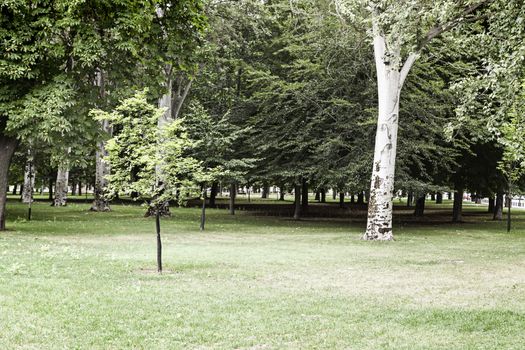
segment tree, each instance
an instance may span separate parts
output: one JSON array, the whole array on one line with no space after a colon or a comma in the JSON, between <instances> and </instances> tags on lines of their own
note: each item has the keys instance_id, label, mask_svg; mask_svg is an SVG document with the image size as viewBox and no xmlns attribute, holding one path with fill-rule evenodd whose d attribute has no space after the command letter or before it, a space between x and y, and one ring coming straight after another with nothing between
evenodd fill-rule
<instances>
[{"instance_id":1,"label":"tree","mask_svg":"<svg viewBox=\"0 0 525 350\"><path fill-rule=\"evenodd\" d=\"M111 113L95 110L90 113L98 120L108 120L116 132L107 144L108 155L106 160L111 167L112 172L108 177L110 194L114 195L119 192L123 192L129 195L133 192L140 194L137 198L146 202L149 208L153 208L156 214L157 260L158 271L162 273L162 248L160 224L160 210L165 202L176 199L182 203L185 198L185 194L198 193L198 180L202 173L199 161L185 155L192 144L183 128L180 120L172 123L167 127L159 131L157 127L158 118L166 111L156 108L147 101L145 93L138 93L133 97L125 100ZM162 178L158 177L160 167Z\"/></svg>"}]
</instances>

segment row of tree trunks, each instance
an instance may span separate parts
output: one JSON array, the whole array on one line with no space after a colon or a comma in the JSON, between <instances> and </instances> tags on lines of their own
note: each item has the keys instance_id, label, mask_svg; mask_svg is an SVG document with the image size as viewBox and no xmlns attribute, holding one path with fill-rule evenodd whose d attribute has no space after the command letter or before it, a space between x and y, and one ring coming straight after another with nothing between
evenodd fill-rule
<instances>
[{"instance_id":1,"label":"row of tree trunks","mask_svg":"<svg viewBox=\"0 0 525 350\"><path fill-rule=\"evenodd\" d=\"M5 221L6 211L5 211L7 199L8 183L8 173L12 157L18 144L18 142L16 138L6 136L0 133L0 231L5 230Z\"/></svg>"}]
</instances>

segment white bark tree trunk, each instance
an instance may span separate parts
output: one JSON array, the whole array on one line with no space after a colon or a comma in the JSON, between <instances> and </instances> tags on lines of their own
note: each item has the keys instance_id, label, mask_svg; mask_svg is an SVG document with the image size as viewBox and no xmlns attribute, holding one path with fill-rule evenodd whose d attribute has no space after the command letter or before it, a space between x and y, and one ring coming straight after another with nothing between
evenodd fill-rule
<instances>
[{"instance_id":1,"label":"white bark tree trunk","mask_svg":"<svg viewBox=\"0 0 525 350\"><path fill-rule=\"evenodd\" d=\"M25 167L24 176L24 185L22 195L22 203L29 203L33 202L33 194L35 181L36 171L35 167L33 163L33 157L30 150L28 153L28 160Z\"/></svg>"},{"instance_id":2,"label":"white bark tree trunk","mask_svg":"<svg viewBox=\"0 0 525 350\"><path fill-rule=\"evenodd\" d=\"M400 50L391 48L387 51L385 39L375 28L376 33L374 39L374 52L377 76L378 92L378 116L373 165L370 189L370 195L368 207L367 229L362 239L369 240L393 240L392 224L395 166L396 159L400 92L407 74L416 58L414 54L410 55L404 65L399 69L401 58Z\"/></svg>"},{"instance_id":3,"label":"white bark tree trunk","mask_svg":"<svg viewBox=\"0 0 525 350\"><path fill-rule=\"evenodd\" d=\"M90 210L99 212L110 211L109 202L107 196L107 190L108 184L107 177L110 172L109 165L102 159L108 154L105 148L106 144L106 141L102 140L97 142L97 147L95 157L95 181L93 195L94 193L94 199ZM104 74L100 70L97 72L95 84L101 89L99 95L102 100L106 98ZM100 121L101 131L111 136L112 130L108 121Z\"/></svg>"},{"instance_id":4,"label":"white bark tree trunk","mask_svg":"<svg viewBox=\"0 0 525 350\"><path fill-rule=\"evenodd\" d=\"M55 189L55 193L54 206L66 206L67 204L68 185L69 175L69 170L67 165L61 165L58 169L56 182Z\"/></svg>"}]
</instances>

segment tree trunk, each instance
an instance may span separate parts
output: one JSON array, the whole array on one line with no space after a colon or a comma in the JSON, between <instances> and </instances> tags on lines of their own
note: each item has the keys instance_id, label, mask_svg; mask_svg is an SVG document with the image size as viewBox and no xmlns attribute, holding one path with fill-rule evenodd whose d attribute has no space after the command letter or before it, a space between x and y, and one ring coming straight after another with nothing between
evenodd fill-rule
<instances>
[{"instance_id":1,"label":"tree trunk","mask_svg":"<svg viewBox=\"0 0 525 350\"><path fill-rule=\"evenodd\" d=\"M496 220L501 221L503 217L503 192L498 192L496 196L496 200L493 217L493 220Z\"/></svg>"},{"instance_id":2,"label":"tree trunk","mask_svg":"<svg viewBox=\"0 0 525 350\"><path fill-rule=\"evenodd\" d=\"M71 195L74 196L76 195L77 185L75 182L72 182L71 185Z\"/></svg>"},{"instance_id":3,"label":"tree trunk","mask_svg":"<svg viewBox=\"0 0 525 350\"><path fill-rule=\"evenodd\" d=\"M97 147L95 157L96 164L95 167L94 199L90 210L100 212L110 211L109 202L107 196L107 188L108 184L107 177L109 175L110 171L108 164L102 159L107 156L106 145L106 141L101 140L97 142ZM105 103L106 96L104 75L102 71L97 71L97 85L99 88L99 98ZM112 130L108 120L100 121L100 125L102 132L111 136Z\"/></svg>"},{"instance_id":4,"label":"tree trunk","mask_svg":"<svg viewBox=\"0 0 525 350\"><path fill-rule=\"evenodd\" d=\"M415 208L414 212L414 216L421 217L424 215L425 203L426 198L426 194L421 194L417 199Z\"/></svg>"},{"instance_id":5,"label":"tree trunk","mask_svg":"<svg viewBox=\"0 0 525 350\"><path fill-rule=\"evenodd\" d=\"M322 188L320 191L320 202L322 203L326 203L326 192L325 188Z\"/></svg>"},{"instance_id":6,"label":"tree trunk","mask_svg":"<svg viewBox=\"0 0 525 350\"><path fill-rule=\"evenodd\" d=\"M234 215L235 213L235 207L236 189L236 185L235 183L231 183L230 188L229 208L229 211L230 215Z\"/></svg>"},{"instance_id":7,"label":"tree trunk","mask_svg":"<svg viewBox=\"0 0 525 350\"><path fill-rule=\"evenodd\" d=\"M301 216L301 186L300 184L296 184L294 190L294 196L295 200L294 205L294 218L295 220L299 220Z\"/></svg>"},{"instance_id":8,"label":"tree trunk","mask_svg":"<svg viewBox=\"0 0 525 350\"><path fill-rule=\"evenodd\" d=\"M262 189L262 193L261 198L266 199L268 198L269 191L269 187L267 183L265 182L264 181Z\"/></svg>"},{"instance_id":9,"label":"tree trunk","mask_svg":"<svg viewBox=\"0 0 525 350\"><path fill-rule=\"evenodd\" d=\"M448 199L449 200L453 199L452 198L452 193L450 192L447 193Z\"/></svg>"},{"instance_id":10,"label":"tree trunk","mask_svg":"<svg viewBox=\"0 0 525 350\"><path fill-rule=\"evenodd\" d=\"M17 188L18 184L16 182L13 187L12 194L12 195L16 195L17 193Z\"/></svg>"},{"instance_id":11,"label":"tree trunk","mask_svg":"<svg viewBox=\"0 0 525 350\"><path fill-rule=\"evenodd\" d=\"M24 176L24 190L22 193L22 203L31 203L33 200L33 190L34 188L36 171L33 162L33 158L30 151L28 153L28 160L25 167Z\"/></svg>"},{"instance_id":12,"label":"tree trunk","mask_svg":"<svg viewBox=\"0 0 525 350\"><path fill-rule=\"evenodd\" d=\"M357 200L357 204L364 204L364 196L363 192L359 192L361 193L358 193Z\"/></svg>"},{"instance_id":13,"label":"tree trunk","mask_svg":"<svg viewBox=\"0 0 525 350\"><path fill-rule=\"evenodd\" d=\"M78 196L81 196L82 194L82 184L80 180L78 183Z\"/></svg>"},{"instance_id":14,"label":"tree trunk","mask_svg":"<svg viewBox=\"0 0 525 350\"><path fill-rule=\"evenodd\" d=\"M200 231L204 231L205 227L206 209L206 200L207 192L206 185L203 186L202 197L203 197L202 204L201 218L200 225Z\"/></svg>"},{"instance_id":15,"label":"tree trunk","mask_svg":"<svg viewBox=\"0 0 525 350\"><path fill-rule=\"evenodd\" d=\"M355 203L355 195L353 194L352 193L350 203L353 204Z\"/></svg>"},{"instance_id":16,"label":"tree trunk","mask_svg":"<svg viewBox=\"0 0 525 350\"><path fill-rule=\"evenodd\" d=\"M442 204L443 202L443 193L441 192L437 192L436 197L436 204Z\"/></svg>"},{"instance_id":17,"label":"tree trunk","mask_svg":"<svg viewBox=\"0 0 525 350\"><path fill-rule=\"evenodd\" d=\"M493 195L491 195L488 200L488 213L492 213L494 212L495 204L495 199Z\"/></svg>"},{"instance_id":18,"label":"tree trunk","mask_svg":"<svg viewBox=\"0 0 525 350\"><path fill-rule=\"evenodd\" d=\"M309 193L308 192L308 184L306 179L304 177L302 180L302 188L300 192L301 192L302 198L302 205L301 212L302 214L306 214L308 211L309 198L308 197Z\"/></svg>"},{"instance_id":19,"label":"tree trunk","mask_svg":"<svg viewBox=\"0 0 525 350\"><path fill-rule=\"evenodd\" d=\"M344 206L345 193L344 192L340 192L339 195L339 206L340 208L344 208L345 204ZM334 192L335 194L335 191Z\"/></svg>"},{"instance_id":20,"label":"tree trunk","mask_svg":"<svg viewBox=\"0 0 525 350\"><path fill-rule=\"evenodd\" d=\"M211 188L210 194L209 205L211 207L215 207L216 203L216 198L218 190L218 184L217 182L213 182Z\"/></svg>"},{"instance_id":21,"label":"tree trunk","mask_svg":"<svg viewBox=\"0 0 525 350\"><path fill-rule=\"evenodd\" d=\"M49 177L49 188L48 199L52 201L54 197L53 192L53 187L55 176L55 174L54 174Z\"/></svg>"},{"instance_id":22,"label":"tree trunk","mask_svg":"<svg viewBox=\"0 0 525 350\"><path fill-rule=\"evenodd\" d=\"M6 227L5 224L7 195L8 189L8 174L11 161L15 150L19 142L14 138L2 135L0 130L0 231L4 231Z\"/></svg>"},{"instance_id":23,"label":"tree trunk","mask_svg":"<svg viewBox=\"0 0 525 350\"><path fill-rule=\"evenodd\" d=\"M161 237L160 216L161 218L160 210L156 210L155 218L156 224L156 232L157 252L157 269L159 273L162 273L162 246Z\"/></svg>"},{"instance_id":24,"label":"tree trunk","mask_svg":"<svg viewBox=\"0 0 525 350\"><path fill-rule=\"evenodd\" d=\"M67 165L61 165L58 170L56 183L55 190L54 206L66 206L67 204L68 185L69 171Z\"/></svg>"},{"instance_id":25,"label":"tree trunk","mask_svg":"<svg viewBox=\"0 0 525 350\"><path fill-rule=\"evenodd\" d=\"M374 52L377 76L378 96L378 116L373 164L370 188L370 195L368 207L367 229L362 238L368 240L393 240L392 221L392 216L394 189L394 177L397 147L398 117L400 92L407 74L417 56L411 54L400 70L390 62L401 58L401 53L394 46L390 47L387 54L386 40L375 23L373 28L374 36Z\"/></svg>"},{"instance_id":26,"label":"tree trunk","mask_svg":"<svg viewBox=\"0 0 525 350\"><path fill-rule=\"evenodd\" d=\"M336 200L337 198L337 191L334 189L332 189L332 194L333 200Z\"/></svg>"},{"instance_id":27,"label":"tree trunk","mask_svg":"<svg viewBox=\"0 0 525 350\"><path fill-rule=\"evenodd\" d=\"M464 190L462 189L457 189L454 193L453 214L452 222L461 222L462 220L462 212L463 198Z\"/></svg>"},{"instance_id":28,"label":"tree trunk","mask_svg":"<svg viewBox=\"0 0 525 350\"><path fill-rule=\"evenodd\" d=\"M279 196L279 201L284 201L285 199L285 192L284 185L281 185L279 188L280 191Z\"/></svg>"},{"instance_id":29,"label":"tree trunk","mask_svg":"<svg viewBox=\"0 0 525 350\"><path fill-rule=\"evenodd\" d=\"M434 201L436 200L436 196L434 192L432 192L431 195L431 200Z\"/></svg>"},{"instance_id":30,"label":"tree trunk","mask_svg":"<svg viewBox=\"0 0 525 350\"><path fill-rule=\"evenodd\" d=\"M315 194L314 200L316 201L320 201L320 191L316 191Z\"/></svg>"},{"instance_id":31,"label":"tree trunk","mask_svg":"<svg viewBox=\"0 0 525 350\"><path fill-rule=\"evenodd\" d=\"M409 207L412 205L413 199L413 192L411 191L409 191L407 195L407 201L406 206Z\"/></svg>"}]
</instances>

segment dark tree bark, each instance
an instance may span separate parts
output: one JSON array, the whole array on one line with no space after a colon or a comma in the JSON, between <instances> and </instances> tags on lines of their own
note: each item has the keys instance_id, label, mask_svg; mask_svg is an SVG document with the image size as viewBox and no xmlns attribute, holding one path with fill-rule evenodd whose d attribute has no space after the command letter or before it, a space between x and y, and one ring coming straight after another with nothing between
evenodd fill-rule
<instances>
[{"instance_id":1,"label":"dark tree bark","mask_svg":"<svg viewBox=\"0 0 525 350\"><path fill-rule=\"evenodd\" d=\"M267 183L265 182L264 181L263 185L261 198L265 198L264 199L268 198L269 192L269 187Z\"/></svg>"},{"instance_id":2,"label":"dark tree bark","mask_svg":"<svg viewBox=\"0 0 525 350\"><path fill-rule=\"evenodd\" d=\"M211 207L215 207L216 203L216 198L218 191L218 184L217 182L213 182L211 188L210 194L209 205Z\"/></svg>"},{"instance_id":3,"label":"dark tree bark","mask_svg":"<svg viewBox=\"0 0 525 350\"><path fill-rule=\"evenodd\" d=\"M450 192L447 193L448 199L449 200L453 199L452 198L452 193Z\"/></svg>"},{"instance_id":4,"label":"dark tree bark","mask_svg":"<svg viewBox=\"0 0 525 350\"><path fill-rule=\"evenodd\" d=\"M314 200L319 201L320 201L320 191L316 191L315 194Z\"/></svg>"},{"instance_id":5,"label":"dark tree bark","mask_svg":"<svg viewBox=\"0 0 525 350\"><path fill-rule=\"evenodd\" d=\"M340 208L344 208L345 204L344 206L345 193L344 192L340 192L339 195L339 204ZM334 192L335 194L335 191Z\"/></svg>"},{"instance_id":6,"label":"dark tree bark","mask_svg":"<svg viewBox=\"0 0 525 350\"><path fill-rule=\"evenodd\" d=\"M235 213L235 207L236 189L236 185L235 183L231 183L230 188L229 208L229 211L230 215L234 215Z\"/></svg>"},{"instance_id":7,"label":"dark tree bark","mask_svg":"<svg viewBox=\"0 0 525 350\"><path fill-rule=\"evenodd\" d=\"M158 209L160 209L159 207L156 211L155 217L156 225L156 230L157 250L157 268L159 273L163 272L162 271L162 248L160 224L161 210Z\"/></svg>"},{"instance_id":8,"label":"dark tree bark","mask_svg":"<svg viewBox=\"0 0 525 350\"><path fill-rule=\"evenodd\" d=\"M12 195L16 195L17 193L17 188L18 184L16 183L15 183L12 191Z\"/></svg>"},{"instance_id":9,"label":"dark tree bark","mask_svg":"<svg viewBox=\"0 0 525 350\"><path fill-rule=\"evenodd\" d=\"M508 200L507 218L507 233L510 233L511 229L511 214L512 202L512 198L509 189Z\"/></svg>"},{"instance_id":10,"label":"dark tree bark","mask_svg":"<svg viewBox=\"0 0 525 350\"><path fill-rule=\"evenodd\" d=\"M6 136L0 133L0 231L5 230L5 219L6 213L5 211L7 199L8 185L8 174L11 161L16 148L19 142L14 138Z\"/></svg>"},{"instance_id":11,"label":"dark tree bark","mask_svg":"<svg viewBox=\"0 0 525 350\"><path fill-rule=\"evenodd\" d=\"M82 194L82 184L80 180L78 183L78 195L81 196Z\"/></svg>"},{"instance_id":12,"label":"dark tree bark","mask_svg":"<svg viewBox=\"0 0 525 350\"><path fill-rule=\"evenodd\" d=\"M416 201L415 209L414 212L414 216L421 217L424 215L425 204L426 194L420 194Z\"/></svg>"},{"instance_id":13,"label":"dark tree bark","mask_svg":"<svg viewBox=\"0 0 525 350\"><path fill-rule=\"evenodd\" d=\"M200 231L204 231L205 227L206 209L206 200L207 192L206 185L203 186L202 195L203 199L202 200L202 207L201 216L200 227Z\"/></svg>"},{"instance_id":14,"label":"dark tree bark","mask_svg":"<svg viewBox=\"0 0 525 350\"><path fill-rule=\"evenodd\" d=\"M326 203L326 189L324 188L323 187L320 191L320 202L322 203Z\"/></svg>"},{"instance_id":15,"label":"dark tree bark","mask_svg":"<svg viewBox=\"0 0 525 350\"><path fill-rule=\"evenodd\" d=\"M53 191L54 179L54 175L53 175L49 177L49 197L48 195L49 200L53 200L54 198Z\"/></svg>"},{"instance_id":16,"label":"dark tree bark","mask_svg":"<svg viewBox=\"0 0 525 350\"><path fill-rule=\"evenodd\" d=\"M306 179L304 177L302 180L302 187L301 191L302 199L302 206L301 211L304 215L305 214L308 212L308 205L309 201L308 194L308 184Z\"/></svg>"},{"instance_id":17,"label":"dark tree bark","mask_svg":"<svg viewBox=\"0 0 525 350\"><path fill-rule=\"evenodd\" d=\"M488 203L488 213L492 213L494 212L495 204L495 200L494 196L491 195L489 198Z\"/></svg>"},{"instance_id":18,"label":"dark tree bark","mask_svg":"<svg viewBox=\"0 0 525 350\"><path fill-rule=\"evenodd\" d=\"M496 200L494 209L493 220L502 220L503 216L503 192L498 191L497 195L496 196Z\"/></svg>"},{"instance_id":19,"label":"dark tree bark","mask_svg":"<svg viewBox=\"0 0 525 350\"><path fill-rule=\"evenodd\" d=\"M443 202L443 193L441 192L437 192L436 197L436 204L442 204Z\"/></svg>"},{"instance_id":20,"label":"dark tree bark","mask_svg":"<svg viewBox=\"0 0 525 350\"><path fill-rule=\"evenodd\" d=\"M412 204L413 200L413 196L414 196L412 191L410 191L409 193L408 191L407 198L407 207L410 207Z\"/></svg>"},{"instance_id":21,"label":"dark tree bark","mask_svg":"<svg viewBox=\"0 0 525 350\"><path fill-rule=\"evenodd\" d=\"M353 204L355 203L355 195L353 194L352 193L350 203Z\"/></svg>"},{"instance_id":22,"label":"dark tree bark","mask_svg":"<svg viewBox=\"0 0 525 350\"><path fill-rule=\"evenodd\" d=\"M301 216L301 206L302 208L301 201L301 185L297 184L296 183L294 190L294 196L295 200L294 205L294 218L295 220L299 220Z\"/></svg>"},{"instance_id":23,"label":"dark tree bark","mask_svg":"<svg viewBox=\"0 0 525 350\"><path fill-rule=\"evenodd\" d=\"M74 182L72 182L71 187L71 195L74 196L76 195L77 184Z\"/></svg>"},{"instance_id":24,"label":"dark tree bark","mask_svg":"<svg viewBox=\"0 0 525 350\"><path fill-rule=\"evenodd\" d=\"M436 200L436 197L435 192L432 192L431 195L431 200L434 201Z\"/></svg>"},{"instance_id":25,"label":"dark tree bark","mask_svg":"<svg viewBox=\"0 0 525 350\"><path fill-rule=\"evenodd\" d=\"M285 190L284 185L281 185L279 188L280 192L279 193L279 201L284 201L285 199Z\"/></svg>"},{"instance_id":26,"label":"dark tree bark","mask_svg":"<svg viewBox=\"0 0 525 350\"><path fill-rule=\"evenodd\" d=\"M452 221L455 222L461 222L462 220L462 211L463 197L464 191L461 187L460 189L457 189L454 193L453 214Z\"/></svg>"},{"instance_id":27,"label":"dark tree bark","mask_svg":"<svg viewBox=\"0 0 525 350\"><path fill-rule=\"evenodd\" d=\"M333 200L336 200L337 198L337 193L335 189L332 189L332 196Z\"/></svg>"},{"instance_id":28,"label":"dark tree bark","mask_svg":"<svg viewBox=\"0 0 525 350\"><path fill-rule=\"evenodd\" d=\"M361 193L358 193L357 200L357 204L364 204L364 196L363 192L359 192Z\"/></svg>"}]
</instances>

